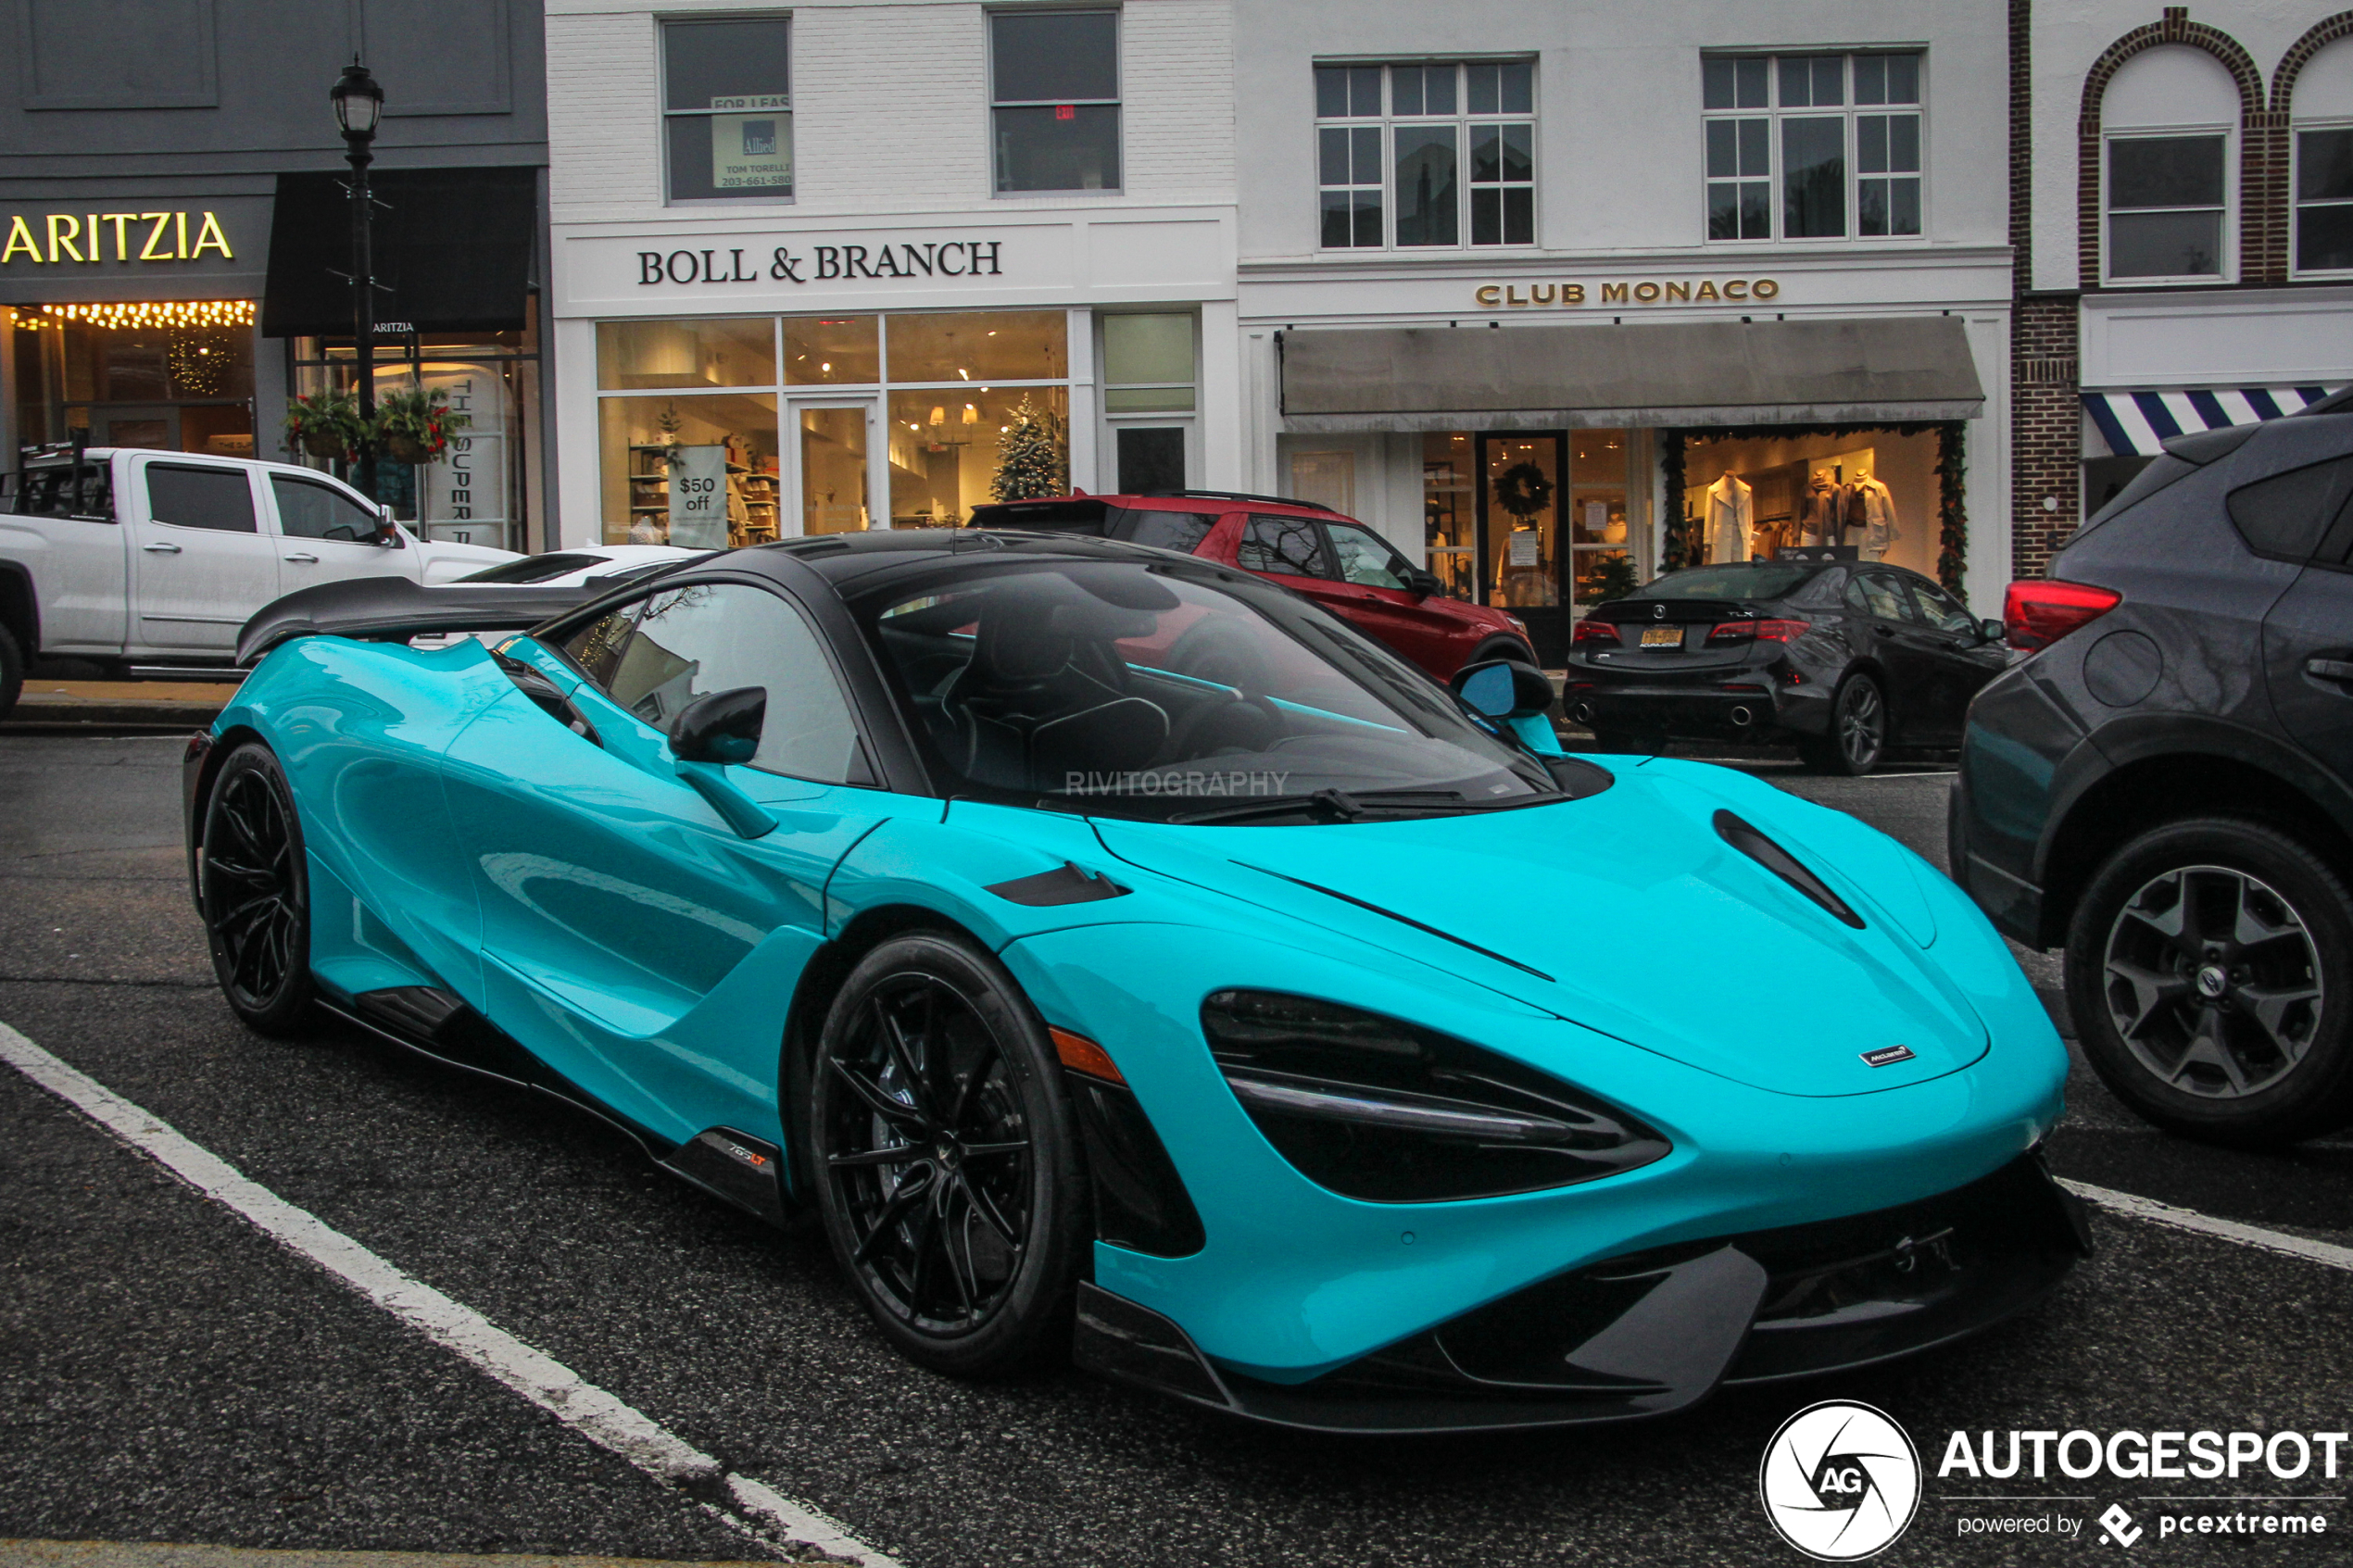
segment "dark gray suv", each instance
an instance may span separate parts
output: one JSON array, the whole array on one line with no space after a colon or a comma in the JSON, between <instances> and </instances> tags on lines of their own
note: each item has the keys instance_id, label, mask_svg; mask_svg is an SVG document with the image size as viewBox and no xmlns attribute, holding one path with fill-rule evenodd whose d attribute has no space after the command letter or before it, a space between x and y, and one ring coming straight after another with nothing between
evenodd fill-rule
<instances>
[{"instance_id":1,"label":"dark gray suv","mask_svg":"<svg viewBox=\"0 0 2353 1568\"><path fill-rule=\"evenodd\" d=\"M2353 388L2290 418L2179 438L2055 557L2048 580L2012 583L2004 610L2009 640L2032 655L1988 684L1971 705L1948 818L1952 872L2001 929L2029 947L2065 947L2068 1000L2086 1057L2117 1095L2161 1127L2218 1141L2271 1145L2312 1136L2353 1119Z\"/></svg>"}]
</instances>

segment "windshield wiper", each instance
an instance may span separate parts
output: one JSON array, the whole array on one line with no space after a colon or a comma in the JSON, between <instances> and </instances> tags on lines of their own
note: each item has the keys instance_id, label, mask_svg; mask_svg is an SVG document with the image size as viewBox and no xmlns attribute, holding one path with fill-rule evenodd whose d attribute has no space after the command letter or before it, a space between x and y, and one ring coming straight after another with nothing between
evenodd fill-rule
<instances>
[{"instance_id":1,"label":"windshield wiper","mask_svg":"<svg viewBox=\"0 0 2353 1568\"><path fill-rule=\"evenodd\" d=\"M1304 815L1327 822L1360 822L1380 809L1393 807L1479 809L1456 790L1390 790L1354 792L1327 787L1312 793L1263 797L1202 810L1173 815L1164 821L1187 825L1220 822L1236 822L1273 816Z\"/></svg>"}]
</instances>

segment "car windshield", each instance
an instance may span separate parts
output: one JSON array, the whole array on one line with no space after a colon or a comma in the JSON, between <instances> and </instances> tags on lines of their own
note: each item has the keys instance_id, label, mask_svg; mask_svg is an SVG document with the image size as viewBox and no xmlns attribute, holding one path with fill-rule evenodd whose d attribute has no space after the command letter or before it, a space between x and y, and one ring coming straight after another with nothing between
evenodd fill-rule
<instances>
[{"instance_id":1,"label":"car windshield","mask_svg":"<svg viewBox=\"0 0 2353 1568\"><path fill-rule=\"evenodd\" d=\"M1632 599L1770 600L1788 596L1824 568L1818 563L1786 563L1764 561L1725 564L1671 572L1625 596Z\"/></svg>"},{"instance_id":2,"label":"car windshield","mask_svg":"<svg viewBox=\"0 0 2353 1568\"><path fill-rule=\"evenodd\" d=\"M1248 819L1262 803L1274 820L1286 801L1320 801L1342 815L1414 814L1539 804L1564 795L1537 759L1483 728L1430 680L1312 606L1258 583L1197 574L1182 564L1007 562L899 586L854 607L947 793L1125 817Z\"/></svg>"}]
</instances>

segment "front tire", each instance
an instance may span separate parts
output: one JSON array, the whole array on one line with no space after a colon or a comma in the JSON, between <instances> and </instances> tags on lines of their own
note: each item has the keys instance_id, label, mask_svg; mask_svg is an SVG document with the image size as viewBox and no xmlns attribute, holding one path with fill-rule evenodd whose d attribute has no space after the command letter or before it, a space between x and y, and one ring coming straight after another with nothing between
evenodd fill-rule
<instances>
[{"instance_id":1,"label":"front tire","mask_svg":"<svg viewBox=\"0 0 2353 1568\"><path fill-rule=\"evenodd\" d=\"M0 626L0 720L7 717L19 701L21 693L25 664L23 653L10 631L5 626Z\"/></svg>"},{"instance_id":2,"label":"front tire","mask_svg":"<svg viewBox=\"0 0 2353 1568\"><path fill-rule=\"evenodd\" d=\"M306 1021L318 993L308 965L309 918L306 858L300 823L283 768L266 746L250 742L233 750L221 766L208 799L199 871L200 901L216 974L230 1009L250 1028L268 1036L295 1034Z\"/></svg>"},{"instance_id":3,"label":"front tire","mask_svg":"<svg viewBox=\"0 0 2353 1568\"><path fill-rule=\"evenodd\" d=\"M1019 1372L1067 1348L1076 1286L1088 1252L1088 1190L1076 1121L1047 1031L1010 976L988 955L951 936L920 932L884 942L853 969L834 1003L800 1079L801 1138L808 1179L830 1245L844 1272L884 1333L912 1360L947 1374L984 1377Z\"/></svg>"},{"instance_id":4,"label":"front tire","mask_svg":"<svg viewBox=\"0 0 2353 1568\"><path fill-rule=\"evenodd\" d=\"M2330 868L2290 836L2263 822L2208 817L2166 824L2128 842L2100 865L2074 911L2066 949L2066 991L2086 1056L2108 1086L2143 1117L2169 1130L2214 1142L2258 1147L2283 1145L2316 1135L2353 1121L2353 897Z\"/></svg>"}]
</instances>

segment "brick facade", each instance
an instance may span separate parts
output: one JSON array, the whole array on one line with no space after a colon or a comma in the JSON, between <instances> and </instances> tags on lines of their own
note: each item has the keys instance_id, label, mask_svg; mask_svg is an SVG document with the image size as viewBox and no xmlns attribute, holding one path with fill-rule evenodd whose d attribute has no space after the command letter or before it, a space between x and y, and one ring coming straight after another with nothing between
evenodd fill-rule
<instances>
[{"instance_id":1,"label":"brick facade","mask_svg":"<svg viewBox=\"0 0 2353 1568\"><path fill-rule=\"evenodd\" d=\"M2024 294L2014 303L2012 318L2011 460L2012 574L2020 579L2043 576L2051 557L2073 531L2080 516L2082 415L2078 388L2079 295L2071 292Z\"/></svg>"}]
</instances>

